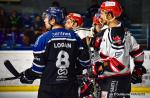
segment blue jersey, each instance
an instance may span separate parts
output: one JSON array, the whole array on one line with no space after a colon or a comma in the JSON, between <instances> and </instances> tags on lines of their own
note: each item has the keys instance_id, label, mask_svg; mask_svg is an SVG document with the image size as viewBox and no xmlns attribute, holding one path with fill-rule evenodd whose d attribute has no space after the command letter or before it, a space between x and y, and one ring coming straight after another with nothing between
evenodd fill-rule
<instances>
[{"instance_id":1,"label":"blue jersey","mask_svg":"<svg viewBox=\"0 0 150 98\"><path fill-rule=\"evenodd\" d=\"M89 55L88 51L83 48L81 39L80 39L78 35L72 31L67 30L63 28L58 28L60 29L54 29L47 32L43 34L39 37L38 38L34 46L33 52L34 56L34 58L32 66L32 71L33 71L38 74L42 74L42 78L41 83L48 84L56 84L63 83L71 81L74 81L76 78L76 74L75 70L76 66L76 61L78 60L82 66L86 66L85 67L90 64Z\"/></svg>"}]
</instances>

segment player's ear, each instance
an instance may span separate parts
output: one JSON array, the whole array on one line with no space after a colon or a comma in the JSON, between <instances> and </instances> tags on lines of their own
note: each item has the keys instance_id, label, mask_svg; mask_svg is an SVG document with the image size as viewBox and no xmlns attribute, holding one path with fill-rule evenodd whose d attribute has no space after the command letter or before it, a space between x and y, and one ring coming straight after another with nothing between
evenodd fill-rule
<instances>
[{"instance_id":1,"label":"player's ear","mask_svg":"<svg viewBox=\"0 0 150 98\"><path fill-rule=\"evenodd\" d=\"M79 26L78 25L76 21L74 22L73 23L74 28L75 27Z\"/></svg>"},{"instance_id":2,"label":"player's ear","mask_svg":"<svg viewBox=\"0 0 150 98\"><path fill-rule=\"evenodd\" d=\"M113 13L112 12L108 12L107 15L107 19L110 20L114 18Z\"/></svg>"},{"instance_id":3,"label":"player's ear","mask_svg":"<svg viewBox=\"0 0 150 98\"><path fill-rule=\"evenodd\" d=\"M51 26L52 25L56 24L56 19L52 18L50 21Z\"/></svg>"}]
</instances>

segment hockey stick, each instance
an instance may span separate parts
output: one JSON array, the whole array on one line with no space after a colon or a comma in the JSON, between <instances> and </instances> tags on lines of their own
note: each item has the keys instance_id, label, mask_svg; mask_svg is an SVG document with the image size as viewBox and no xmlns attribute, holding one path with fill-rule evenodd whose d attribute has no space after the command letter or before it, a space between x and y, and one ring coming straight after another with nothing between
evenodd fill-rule
<instances>
[{"instance_id":1,"label":"hockey stick","mask_svg":"<svg viewBox=\"0 0 150 98\"><path fill-rule=\"evenodd\" d=\"M4 78L0 78L0 81L5 81L10 80L19 79L21 77L17 76L19 77L12 77Z\"/></svg>"},{"instance_id":2,"label":"hockey stick","mask_svg":"<svg viewBox=\"0 0 150 98\"><path fill-rule=\"evenodd\" d=\"M9 60L5 60L4 63L5 67L14 75L14 77L2 78L0 78L0 81L5 81L10 80L19 79L20 78L20 74L14 67Z\"/></svg>"},{"instance_id":3,"label":"hockey stick","mask_svg":"<svg viewBox=\"0 0 150 98\"><path fill-rule=\"evenodd\" d=\"M6 60L4 63L5 67L16 77L19 77L20 75L20 74L14 67L9 60Z\"/></svg>"}]
</instances>

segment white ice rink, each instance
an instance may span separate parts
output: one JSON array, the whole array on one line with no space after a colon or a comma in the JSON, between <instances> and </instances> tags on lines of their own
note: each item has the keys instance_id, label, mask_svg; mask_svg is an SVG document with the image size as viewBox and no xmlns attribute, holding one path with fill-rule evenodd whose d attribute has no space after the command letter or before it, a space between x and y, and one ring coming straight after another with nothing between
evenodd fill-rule
<instances>
[{"instance_id":1,"label":"white ice rink","mask_svg":"<svg viewBox=\"0 0 150 98\"><path fill-rule=\"evenodd\" d=\"M3 63L6 59L9 59L17 70L20 72L21 72L27 68L29 68L32 63L33 59L32 51L0 51L0 77L2 78L11 77L12 75L5 67ZM37 92L4 92L0 92L0 98L37 98ZM144 66L149 70L147 74L146 73L145 78L143 78L144 83L138 86L140 86L144 85L142 86L150 87L150 68L149 64L150 60L150 51L143 51L145 52L144 61ZM18 79L16 80L14 80L2 82L1 80L0 85L1 86L9 86L7 87L12 86L24 86L23 83L22 85ZM147 91L149 94L143 94L145 93L139 94L131 94L131 98L150 98L150 93L150 89L147 89ZM36 81L31 85L29 86L35 86L39 84L39 81L38 80ZM5 91L5 90L7 91L7 88L4 88L4 90L1 88L0 87L1 91ZM133 65L133 62L130 64ZM17 90L15 91L19 91L21 90Z\"/></svg>"},{"instance_id":2,"label":"white ice rink","mask_svg":"<svg viewBox=\"0 0 150 98\"><path fill-rule=\"evenodd\" d=\"M37 92L0 92L0 98L37 98ZM150 94L133 94L135 95L131 94L131 98L150 98Z\"/></svg>"},{"instance_id":3,"label":"white ice rink","mask_svg":"<svg viewBox=\"0 0 150 98\"><path fill-rule=\"evenodd\" d=\"M37 98L37 92L0 92L0 98Z\"/></svg>"}]
</instances>

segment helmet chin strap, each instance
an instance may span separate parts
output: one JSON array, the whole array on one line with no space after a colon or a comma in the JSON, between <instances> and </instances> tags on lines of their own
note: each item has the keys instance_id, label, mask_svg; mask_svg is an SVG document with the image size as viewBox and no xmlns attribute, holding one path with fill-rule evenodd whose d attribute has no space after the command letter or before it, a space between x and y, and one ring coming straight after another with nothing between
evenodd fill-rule
<instances>
[{"instance_id":1,"label":"helmet chin strap","mask_svg":"<svg viewBox=\"0 0 150 98\"><path fill-rule=\"evenodd\" d=\"M50 26L49 30L52 30L53 26L50 22L51 21L48 22Z\"/></svg>"},{"instance_id":2,"label":"helmet chin strap","mask_svg":"<svg viewBox=\"0 0 150 98\"><path fill-rule=\"evenodd\" d=\"M113 18L108 21L111 22L117 17L113 17Z\"/></svg>"},{"instance_id":3,"label":"helmet chin strap","mask_svg":"<svg viewBox=\"0 0 150 98\"><path fill-rule=\"evenodd\" d=\"M74 20L72 20L72 28L73 30L78 28L78 26L75 26L76 21Z\"/></svg>"},{"instance_id":4,"label":"helmet chin strap","mask_svg":"<svg viewBox=\"0 0 150 98\"><path fill-rule=\"evenodd\" d=\"M116 17L111 18L113 19L108 20L108 24L107 22L108 26L112 21L114 21Z\"/></svg>"}]
</instances>

